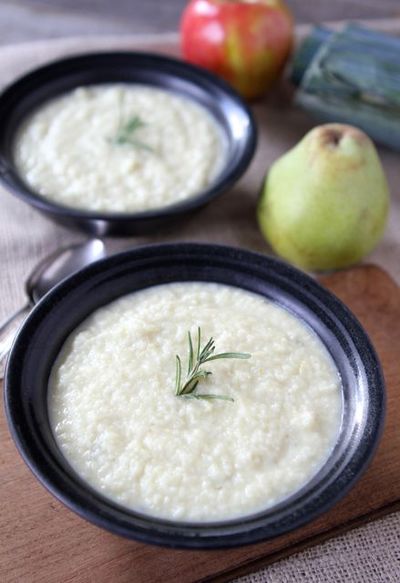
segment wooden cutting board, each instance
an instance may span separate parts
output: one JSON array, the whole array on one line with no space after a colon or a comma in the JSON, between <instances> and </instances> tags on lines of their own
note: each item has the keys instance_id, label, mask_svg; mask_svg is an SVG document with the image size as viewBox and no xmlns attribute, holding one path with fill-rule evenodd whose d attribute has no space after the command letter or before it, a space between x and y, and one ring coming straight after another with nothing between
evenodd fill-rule
<instances>
[{"instance_id":1,"label":"wooden cutting board","mask_svg":"<svg viewBox=\"0 0 400 583\"><path fill-rule=\"evenodd\" d=\"M400 288L382 269L372 266L361 266L321 278L322 282L350 307L368 331L382 361L387 385L387 418L384 434L376 456L367 472L346 498L329 512L307 526L269 542L227 551L174 551L132 542L107 533L81 519L65 508L37 482L20 458L10 438L3 413L0 420L1 449L0 454L1 476L0 490L1 510L0 559L0 578L1 582L48 583L121 583L176 582L183 583L203 580L224 581L258 568L281 557L394 510L400 507Z\"/></svg>"}]
</instances>

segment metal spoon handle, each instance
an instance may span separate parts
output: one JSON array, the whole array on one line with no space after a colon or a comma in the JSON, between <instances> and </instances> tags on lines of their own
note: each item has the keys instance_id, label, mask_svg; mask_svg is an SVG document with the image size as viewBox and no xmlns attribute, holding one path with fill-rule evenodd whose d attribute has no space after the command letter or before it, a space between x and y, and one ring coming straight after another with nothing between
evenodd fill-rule
<instances>
[{"instance_id":1,"label":"metal spoon handle","mask_svg":"<svg viewBox=\"0 0 400 583\"><path fill-rule=\"evenodd\" d=\"M20 327L32 308L32 304L28 303L12 316L5 321L0 327L0 380L4 378L5 368L8 354L11 348L14 339Z\"/></svg>"}]
</instances>

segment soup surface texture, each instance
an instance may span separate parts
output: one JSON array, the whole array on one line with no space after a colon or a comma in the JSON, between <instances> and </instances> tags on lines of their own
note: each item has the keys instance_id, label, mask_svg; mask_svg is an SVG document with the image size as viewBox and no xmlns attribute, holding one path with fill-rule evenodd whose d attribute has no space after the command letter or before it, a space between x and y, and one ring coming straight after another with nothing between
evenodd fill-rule
<instances>
[{"instance_id":1,"label":"soup surface texture","mask_svg":"<svg viewBox=\"0 0 400 583\"><path fill-rule=\"evenodd\" d=\"M340 378L330 356L318 337L299 319L281 307L256 294L220 284L194 282L166 284L125 296L97 310L70 335L54 364L49 387L49 410L54 433L62 451L76 472L96 489L123 506L156 516L174 519L207 521L237 517L269 507L296 491L312 477L327 458L336 440L340 424L342 407ZM235 402L191 400L175 396L175 355L182 357L184 377L187 369L188 329L195 339L198 325L202 333L202 347L212 335L218 353L230 351L252 353L249 360L216 360L204 366L213 374L198 385L197 392L229 395Z\"/></svg>"},{"instance_id":2,"label":"soup surface texture","mask_svg":"<svg viewBox=\"0 0 400 583\"><path fill-rule=\"evenodd\" d=\"M208 112L192 100L164 90L139 85L111 84L80 88L52 100L35 111L22 126L16 138L14 156L17 169L29 186L44 197L64 206L100 212L134 212L164 207L191 197L208 186L222 166L225 156L224 140L220 128Z\"/></svg>"}]
</instances>

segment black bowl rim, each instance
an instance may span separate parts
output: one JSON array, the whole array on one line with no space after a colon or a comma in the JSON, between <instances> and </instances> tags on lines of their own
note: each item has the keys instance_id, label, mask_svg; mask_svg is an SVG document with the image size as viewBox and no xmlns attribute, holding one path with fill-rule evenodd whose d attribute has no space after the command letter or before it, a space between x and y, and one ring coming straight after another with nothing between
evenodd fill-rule
<instances>
[{"instance_id":1,"label":"black bowl rim","mask_svg":"<svg viewBox=\"0 0 400 583\"><path fill-rule=\"evenodd\" d=\"M96 51L57 59L36 68L19 77L0 92L0 109L11 93L17 91L26 84L34 83L38 75L57 73L58 69L78 65L88 60L95 62L104 58L109 59L130 58L134 60L143 61L150 60L161 69L171 70L171 76L176 76L178 71L185 73L193 85L202 84L216 87L241 109L249 124L249 130L240 158L228 173L224 176L224 166L210 186L185 200L158 208L133 213L115 212L93 212L66 206L52 201L43 197L28 186L23 179L13 167L9 160L0 154L0 181L6 189L25 202L44 212L63 217L67 216L71 218L102 221L117 220L123 223L146 220L172 218L199 208L229 190L246 170L252 160L257 145L258 135L255 119L250 109L237 92L226 82L209 71L184 61L156 53L137 51ZM22 185L16 186L8 182L7 178L9 174L16 176L22 181ZM4 126L0 131L0 135L5 130ZM226 166L230 163L228 158Z\"/></svg>"},{"instance_id":2,"label":"black bowl rim","mask_svg":"<svg viewBox=\"0 0 400 583\"><path fill-rule=\"evenodd\" d=\"M165 547L187 549L208 549L229 548L251 544L274 538L308 523L332 507L347 493L366 470L376 450L384 425L386 399L384 378L380 363L374 348L367 334L357 319L341 300L305 273L278 259L238 248L221 245L196 243L173 243L140 246L103 259L87 267L66 279L50 291L34 308L23 324L14 342L6 370L4 391L5 409L10 432L20 454L35 476L49 492L70 509L90 522L120 536ZM37 466L35 458L24 442L18 420L14 418L14 402L19 389L12 377L12 369L18 368L24 349L24 336L28 336L43 316L67 294L101 271L105 272L133 257L141 262L150 260L158 253L168 260L174 254L187 257L202 252L206 258L216 257L241 262L247 269L265 268L279 281L292 285L294 294L304 288L306 293L327 309L329 314L348 330L351 338L356 337L358 345L363 351L363 364L366 368L368 384L368 417L370 425L363 435L355 453L346 467L326 488L323 500L319 499L308 509L305 517L293 512L286 520L271 527L262 527L262 518L274 512L278 512L300 494L302 495L296 504L301 506L311 480L302 489L275 506L255 515L241 517L230 520L207 523L190 523L170 521L132 512L106 499L112 508L143 519L146 528L136 527L136 530L117 523L100 512L90 510L67 493L53 486L51 478ZM104 498L85 483L86 500L95 498L99 504ZM229 526L236 525L242 521L251 528L229 534ZM218 528L228 527L228 533L218 534Z\"/></svg>"}]
</instances>

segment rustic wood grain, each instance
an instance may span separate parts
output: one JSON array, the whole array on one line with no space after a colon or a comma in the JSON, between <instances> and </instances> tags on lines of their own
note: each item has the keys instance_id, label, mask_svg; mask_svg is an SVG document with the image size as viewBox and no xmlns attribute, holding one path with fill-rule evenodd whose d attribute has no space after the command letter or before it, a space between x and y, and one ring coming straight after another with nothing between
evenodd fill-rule
<instances>
[{"instance_id":1,"label":"rustic wood grain","mask_svg":"<svg viewBox=\"0 0 400 583\"><path fill-rule=\"evenodd\" d=\"M0 580L9 583L93 583L139 583L176 581L182 583L210 579L224 581L272 561L399 507L400 495L400 433L398 429L400 424L400 291L396 283L382 270L373 266L362 266L321 278L323 283L341 298L357 315L369 333L382 361L387 384L388 412L384 434L376 456L367 472L345 499L330 511L306 527L272 541L239 549L212 552L174 551L145 545L121 539L87 523L65 508L39 485L19 457L9 435L2 413L0 421L0 437L2 446L0 456L1 479L0 488L1 510L0 557Z\"/></svg>"}]
</instances>

